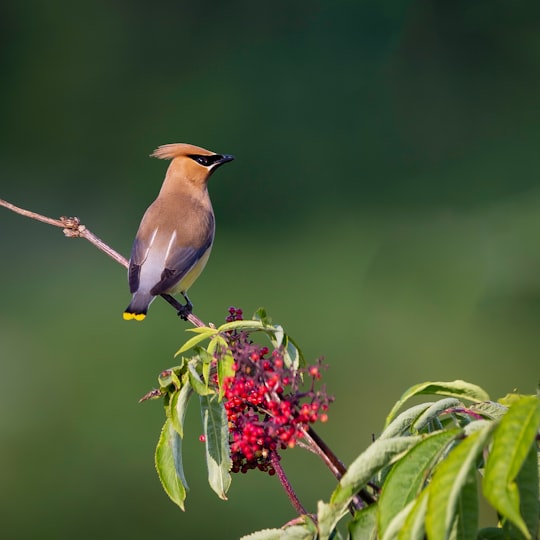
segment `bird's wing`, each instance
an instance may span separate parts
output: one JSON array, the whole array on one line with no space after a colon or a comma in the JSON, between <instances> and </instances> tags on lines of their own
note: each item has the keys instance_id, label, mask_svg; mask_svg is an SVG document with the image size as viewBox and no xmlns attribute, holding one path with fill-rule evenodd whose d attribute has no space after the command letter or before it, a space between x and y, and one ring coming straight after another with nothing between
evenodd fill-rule
<instances>
[{"instance_id":1,"label":"bird's wing","mask_svg":"<svg viewBox=\"0 0 540 540\"><path fill-rule=\"evenodd\" d=\"M147 210L144 215L136 237L133 244L129 263L128 278L131 293L135 292L139 289L140 281L141 269L148 256L157 234L158 230L156 227L148 238L146 235L143 241L140 236L143 224L150 218L151 220L154 215L160 211L159 205L155 205L157 201L155 201Z\"/></svg>"},{"instance_id":2,"label":"bird's wing","mask_svg":"<svg viewBox=\"0 0 540 540\"><path fill-rule=\"evenodd\" d=\"M166 266L161 275L160 281L154 285L150 291L152 295L157 295L165 293L175 287L188 273L208 250L212 246L213 235L211 230L210 230L205 242L201 247L197 248L189 247L185 247L178 249L170 256L166 262Z\"/></svg>"}]
</instances>

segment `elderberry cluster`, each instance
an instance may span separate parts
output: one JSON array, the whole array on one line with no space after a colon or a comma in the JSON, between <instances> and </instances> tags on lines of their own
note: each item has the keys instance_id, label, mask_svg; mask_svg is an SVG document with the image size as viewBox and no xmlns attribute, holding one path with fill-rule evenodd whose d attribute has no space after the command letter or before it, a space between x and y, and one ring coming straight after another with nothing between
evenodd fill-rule
<instances>
[{"instance_id":1,"label":"elderberry cluster","mask_svg":"<svg viewBox=\"0 0 540 540\"><path fill-rule=\"evenodd\" d=\"M320 371L321 366L320 362L306 368L295 370L285 364L282 351L278 349L270 350L251 341L246 332L233 332L229 334L229 347L234 359L234 376L224 379L224 405L228 416L231 454L233 464L232 472L244 472L255 468L273 475L275 471L271 463L271 457L279 459L278 450L294 447L309 425L317 421L326 422L328 405L332 400L323 389L315 390L315 384L321 377ZM226 321L241 320L243 311L231 307ZM303 390L304 378L309 387Z\"/></svg>"}]
</instances>

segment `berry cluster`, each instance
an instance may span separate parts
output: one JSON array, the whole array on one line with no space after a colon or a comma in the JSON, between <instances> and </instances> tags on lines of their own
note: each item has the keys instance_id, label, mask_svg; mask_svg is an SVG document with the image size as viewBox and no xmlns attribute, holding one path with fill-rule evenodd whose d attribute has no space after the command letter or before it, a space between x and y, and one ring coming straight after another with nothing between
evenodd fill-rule
<instances>
[{"instance_id":1,"label":"berry cluster","mask_svg":"<svg viewBox=\"0 0 540 540\"><path fill-rule=\"evenodd\" d=\"M271 463L272 455L278 457L277 450L294 447L309 425L319 420L323 422L327 420L327 408L332 399L328 397L324 389L315 390L315 382L320 379L320 362L307 368L296 370L285 365L281 349L276 349L272 351L251 341L245 332L229 333L229 346L234 358L234 376L224 379L224 403L229 422L231 457L233 462L232 472L244 472L256 468L272 475L276 473ZM242 311L230 307L228 321L241 320ZM301 388L304 378L312 380L309 389L305 390Z\"/></svg>"}]
</instances>

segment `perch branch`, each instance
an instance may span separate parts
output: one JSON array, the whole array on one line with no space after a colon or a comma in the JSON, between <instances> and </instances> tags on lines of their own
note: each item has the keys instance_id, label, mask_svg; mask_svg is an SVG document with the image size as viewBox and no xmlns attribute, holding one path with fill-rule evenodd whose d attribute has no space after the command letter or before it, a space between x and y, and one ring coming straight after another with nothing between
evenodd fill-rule
<instances>
[{"instance_id":1,"label":"perch branch","mask_svg":"<svg viewBox=\"0 0 540 540\"><path fill-rule=\"evenodd\" d=\"M81 224L79 218L75 217L67 217L63 216L59 219L55 219L18 207L7 201L0 199L0 205L14 212L29 218L57 227L62 228L65 236L71 238L85 238L98 249L126 268L130 265L128 260L109 246L88 229L86 226ZM175 298L167 294L163 294L162 297L178 311L182 306ZM187 320L197 327L206 326L203 321L192 313L187 316Z\"/></svg>"}]
</instances>

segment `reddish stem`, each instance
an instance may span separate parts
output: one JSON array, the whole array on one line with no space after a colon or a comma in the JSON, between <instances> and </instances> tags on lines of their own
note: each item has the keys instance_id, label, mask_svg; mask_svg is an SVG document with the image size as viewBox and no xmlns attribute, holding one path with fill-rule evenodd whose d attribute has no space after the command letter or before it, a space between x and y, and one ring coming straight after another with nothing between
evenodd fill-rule
<instances>
[{"instance_id":1,"label":"reddish stem","mask_svg":"<svg viewBox=\"0 0 540 540\"><path fill-rule=\"evenodd\" d=\"M270 456L270 460L274 469L276 472L282 486L287 494L291 503L300 516L308 513L301 503L297 496L284 471L281 465L279 457L276 452L272 451Z\"/></svg>"}]
</instances>

